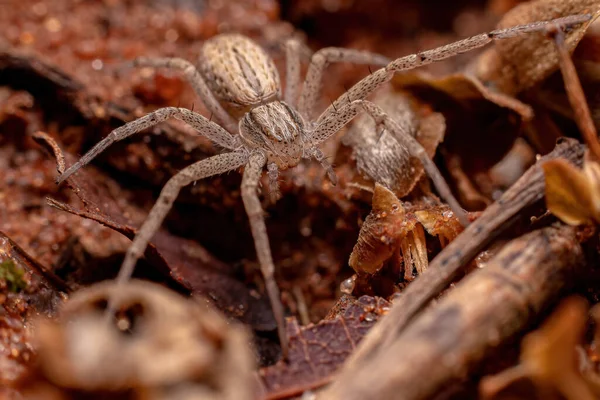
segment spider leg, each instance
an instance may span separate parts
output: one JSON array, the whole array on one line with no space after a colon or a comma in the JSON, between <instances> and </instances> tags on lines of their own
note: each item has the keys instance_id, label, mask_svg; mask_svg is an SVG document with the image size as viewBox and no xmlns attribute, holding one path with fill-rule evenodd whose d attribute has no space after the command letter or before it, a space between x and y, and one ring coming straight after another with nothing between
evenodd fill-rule
<instances>
[{"instance_id":1,"label":"spider leg","mask_svg":"<svg viewBox=\"0 0 600 400\"><path fill-rule=\"evenodd\" d=\"M292 108L296 109L297 107L299 93L301 66L300 56L301 50L301 43L296 39L288 39L285 44L286 58L286 83L284 95L284 101Z\"/></svg>"},{"instance_id":2,"label":"spider leg","mask_svg":"<svg viewBox=\"0 0 600 400\"><path fill-rule=\"evenodd\" d=\"M443 177L434 162L430 159L425 150L421 145L413 136L408 133L379 107L373 103L365 100L356 100L342 108L334 114L329 114L315 129L310 138L311 145L315 146L326 140L332 135L338 131L351 120L361 111L366 111L374 120L378 126L382 126L394 136L402 146L406 147L411 155L418 158L422 164L424 169L434 184L439 194L443 198L453 211L463 226L467 226L469 222L467 215L455 198Z\"/></svg>"},{"instance_id":3,"label":"spider leg","mask_svg":"<svg viewBox=\"0 0 600 400\"><path fill-rule=\"evenodd\" d=\"M269 180L269 185L270 199L273 204L277 201L280 195L278 178L279 176L279 170L277 164L273 163L269 163L267 166L267 172Z\"/></svg>"},{"instance_id":4,"label":"spider leg","mask_svg":"<svg viewBox=\"0 0 600 400\"><path fill-rule=\"evenodd\" d=\"M171 208L181 188L197 180L223 173L242 166L248 159L248 154L240 152L232 152L214 156L197 162L185 168L172 177L165 185L146 219L138 231L127 251L116 281L117 288L114 293L122 293L124 286L131 277L137 262L143 255L150 240L157 231ZM113 297L109 300L106 312L107 322L111 319L114 314L118 298Z\"/></svg>"},{"instance_id":5,"label":"spider leg","mask_svg":"<svg viewBox=\"0 0 600 400\"><path fill-rule=\"evenodd\" d=\"M274 266L262 208L257 193L259 181L262 173L262 169L265 165L267 160L266 156L261 152L255 152L250 157L245 167L241 187L241 193L243 202L248 216L253 237L258 260L260 265L261 271L265 281L265 285L271 304L278 328L278 333L282 350L283 359L286 359L288 355L288 341L286 333L284 313L283 307L280 296L280 292L274 277Z\"/></svg>"},{"instance_id":6,"label":"spider leg","mask_svg":"<svg viewBox=\"0 0 600 400\"><path fill-rule=\"evenodd\" d=\"M179 58L152 58L140 57L133 60L132 65L138 67L167 68L181 71L186 79L191 85L196 93L203 101L210 113L214 115L225 129L231 133L237 133L237 123L234 119L221 105L210 90L201 74L193 64L186 60Z\"/></svg>"},{"instance_id":7,"label":"spider leg","mask_svg":"<svg viewBox=\"0 0 600 400\"><path fill-rule=\"evenodd\" d=\"M130 122L114 130L106 137L98 143L91 149L78 161L66 170L62 175L58 177L57 182L59 184L65 180L71 175L94 159L99 154L112 144L123 139L166 120L172 117L182 120L199 131L203 135L220 146L232 150L238 147L238 137L232 135L215 123L210 121L201 115L184 108L166 107L157 110L145 116Z\"/></svg>"},{"instance_id":8,"label":"spider leg","mask_svg":"<svg viewBox=\"0 0 600 400\"><path fill-rule=\"evenodd\" d=\"M477 35L433 49L402 57L393 61L385 67L374 72L357 83L329 106L317 120L317 125L338 109L356 100L360 100L365 98L384 83L392 79L395 73L406 71L425 65L444 60L452 57L484 46L495 40L501 40L535 32L545 32L548 25L554 24L564 29L571 26L585 22L591 18L591 14L582 14L563 17L548 21L536 22L493 31Z\"/></svg>"},{"instance_id":9,"label":"spider leg","mask_svg":"<svg viewBox=\"0 0 600 400\"><path fill-rule=\"evenodd\" d=\"M195 181L232 170L242 166L248 159L248 154L241 152L230 152L228 153L220 154L197 162L181 170L166 183L152 209L136 235L132 244L127 251L126 255L117 278L117 282L126 282L131 276L136 263L143 254L149 241L159 228L182 188Z\"/></svg>"},{"instance_id":10,"label":"spider leg","mask_svg":"<svg viewBox=\"0 0 600 400\"><path fill-rule=\"evenodd\" d=\"M370 52L352 49L329 47L320 50L313 54L304 83L298 107L300 114L308 120L314 120L314 113L317 100L322 88L323 72L328 65L333 62L346 62L356 64L368 64L382 66L387 65L391 60L381 55Z\"/></svg>"},{"instance_id":11,"label":"spider leg","mask_svg":"<svg viewBox=\"0 0 600 400\"><path fill-rule=\"evenodd\" d=\"M331 183L336 186L338 182L337 175L336 175L332 165L327 159L323 152L318 148L314 147L307 150L307 156L313 158L320 163L323 168L324 168Z\"/></svg>"}]
</instances>

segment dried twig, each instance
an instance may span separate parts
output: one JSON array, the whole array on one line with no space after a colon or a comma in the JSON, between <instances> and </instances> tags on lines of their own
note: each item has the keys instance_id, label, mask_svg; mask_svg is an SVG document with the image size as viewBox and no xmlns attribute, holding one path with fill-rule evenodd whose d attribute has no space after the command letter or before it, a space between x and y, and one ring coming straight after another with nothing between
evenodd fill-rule
<instances>
[{"instance_id":1,"label":"dried twig","mask_svg":"<svg viewBox=\"0 0 600 400\"><path fill-rule=\"evenodd\" d=\"M70 292L72 289L67 282L58 276L49 268L43 265L30 255L7 235L4 232L0 231L0 259L5 257L15 261L22 265L26 265L28 271L31 271L41 276L58 291Z\"/></svg>"},{"instance_id":2,"label":"dried twig","mask_svg":"<svg viewBox=\"0 0 600 400\"><path fill-rule=\"evenodd\" d=\"M332 386L320 395L319 399L362 399L367 398L412 400L429 398L454 384L459 383L475 372L482 362L494 352L501 343L517 334L531 322L550 301L571 282L578 271L584 264L583 252L576 235L576 228L561 226L544 228L525 235L507 244L489 263L487 267L474 273L462 282L442 300L411 323L400 335L396 334L381 347L359 359L352 358ZM385 322L395 321L393 312Z\"/></svg>"},{"instance_id":3,"label":"dried twig","mask_svg":"<svg viewBox=\"0 0 600 400\"><path fill-rule=\"evenodd\" d=\"M553 38L559 57L559 63L564 82L565 89L567 96L575 114L575 120L585 140L596 160L600 160L600 144L587 101L574 65L565 42L565 35L560 27L554 27L548 31Z\"/></svg>"}]
</instances>

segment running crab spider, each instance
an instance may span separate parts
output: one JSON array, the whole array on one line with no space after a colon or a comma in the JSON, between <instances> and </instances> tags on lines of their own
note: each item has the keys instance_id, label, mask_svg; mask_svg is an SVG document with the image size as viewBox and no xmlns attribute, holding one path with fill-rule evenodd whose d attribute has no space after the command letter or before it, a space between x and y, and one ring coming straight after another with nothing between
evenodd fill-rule
<instances>
[{"instance_id":1,"label":"running crab spider","mask_svg":"<svg viewBox=\"0 0 600 400\"><path fill-rule=\"evenodd\" d=\"M197 180L244 167L241 189L242 199L249 219L258 259L277 324L283 356L287 356L287 341L283 308L278 287L274 279L274 267L262 208L259 201L258 188L263 168L267 167L272 197L278 192L278 171L297 166L302 159L314 159L322 165L332 183L336 183L335 173L318 146L341 129L360 112L364 111L376 120L377 124L394 133L409 151L420 159L441 196L446 200L463 224L468 223L465 213L454 198L436 167L416 140L405 132L378 107L363 99L391 79L395 73L439 61L485 45L497 39L504 39L545 29L549 22L562 27L588 21L590 15L577 15L544 22L539 22L477 35L442 47L399 58L391 62L378 54L342 48L326 48L314 53L300 93L300 47L297 41L289 41L286 45L286 92L282 101L280 80L272 59L253 41L238 34L221 34L204 43L198 70L190 62L177 58L139 58L133 61L134 66L167 68L181 71L219 124L187 109L175 107L162 108L116 129L89 151L56 180L59 184L88 163L111 144L170 118L182 120L228 151L195 163L181 170L168 181L128 250L117 278L117 283L126 282L131 276L135 265L172 206L181 188ZM323 71L330 62L345 62L383 66L357 83L339 98L317 118L314 117L316 100L321 88ZM237 123L232 115L243 115Z\"/></svg>"}]
</instances>

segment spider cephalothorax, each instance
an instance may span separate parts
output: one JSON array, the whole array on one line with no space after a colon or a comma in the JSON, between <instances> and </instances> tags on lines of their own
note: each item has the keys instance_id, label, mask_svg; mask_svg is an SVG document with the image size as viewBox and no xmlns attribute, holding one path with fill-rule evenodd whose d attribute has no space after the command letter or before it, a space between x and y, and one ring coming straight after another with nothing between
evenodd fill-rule
<instances>
[{"instance_id":1,"label":"spider cephalothorax","mask_svg":"<svg viewBox=\"0 0 600 400\"><path fill-rule=\"evenodd\" d=\"M303 156L308 136L303 118L298 112L282 101L274 101L254 108L245 114L240 122L239 129L240 135L248 147L262 150L266 153L268 162L276 164L278 168L283 170L297 165Z\"/></svg>"}]
</instances>

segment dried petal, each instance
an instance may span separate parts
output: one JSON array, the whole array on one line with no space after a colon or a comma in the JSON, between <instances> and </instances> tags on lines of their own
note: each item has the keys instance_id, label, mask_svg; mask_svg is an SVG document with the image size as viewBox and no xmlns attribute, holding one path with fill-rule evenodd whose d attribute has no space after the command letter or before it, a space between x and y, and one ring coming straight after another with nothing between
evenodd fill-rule
<instances>
[{"instance_id":1,"label":"dried petal","mask_svg":"<svg viewBox=\"0 0 600 400\"><path fill-rule=\"evenodd\" d=\"M406 89L422 87L431 88L446 94L452 98L460 101L475 100L485 100L495 104L500 107L507 108L515 112L525 120L529 120L533 118L533 111L531 107L512 96L490 89L477 78L469 74L460 73L439 77L433 76L425 72L416 70L408 73L395 76L393 82L396 87Z\"/></svg>"},{"instance_id":2,"label":"dried petal","mask_svg":"<svg viewBox=\"0 0 600 400\"><path fill-rule=\"evenodd\" d=\"M428 266L428 261L425 234L421 224L415 224L413 229L401 240L400 245L402 255L404 262L404 276L405 280L413 280L413 267L418 274L422 273Z\"/></svg>"},{"instance_id":3,"label":"dried petal","mask_svg":"<svg viewBox=\"0 0 600 400\"><path fill-rule=\"evenodd\" d=\"M356 272L375 273L382 267L384 262L392 256L399 240L405 236L414 226L417 220L405 221L405 211L400 201L392 191L377 183L376 183L373 197L372 210L365 220L361 228L357 242L350 256L349 264Z\"/></svg>"},{"instance_id":4,"label":"dried petal","mask_svg":"<svg viewBox=\"0 0 600 400\"><path fill-rule=\"evenodd\" d=\"M583 171L586 177L591 188L591 198L593 202L595 213L596 215L600 215L600 164L597 162L591 159L589 151L585 158L583 167Z\"/></svg>"},{"instance_id":5,"label":"dried petal","mask_svg":"<svg viewBox=\"0 0 600 400\"><path fill-rule=\"evenodd\" d=\"M464 229L449 207L445 206L433 207L423 210L419 210L414 212L417 219L431 236L437 236L439 239L443 247L455 238Z\"/></svg>"},{"instance_id":6,"label":"dried petal","mask_svg":"<svg viewBox=\"0 0 600 400\"><path fill-rule=\"evenodd\" d=\"M593 187L587 178L586 174L565 160L561 159L556 159L545 162L542 166L544 170L546 186L546 201L548 209L559 218L566 223L573 225L577 225L585 223L598 218L598 214L594 206Z\"/></svg>"}]
</instances>

